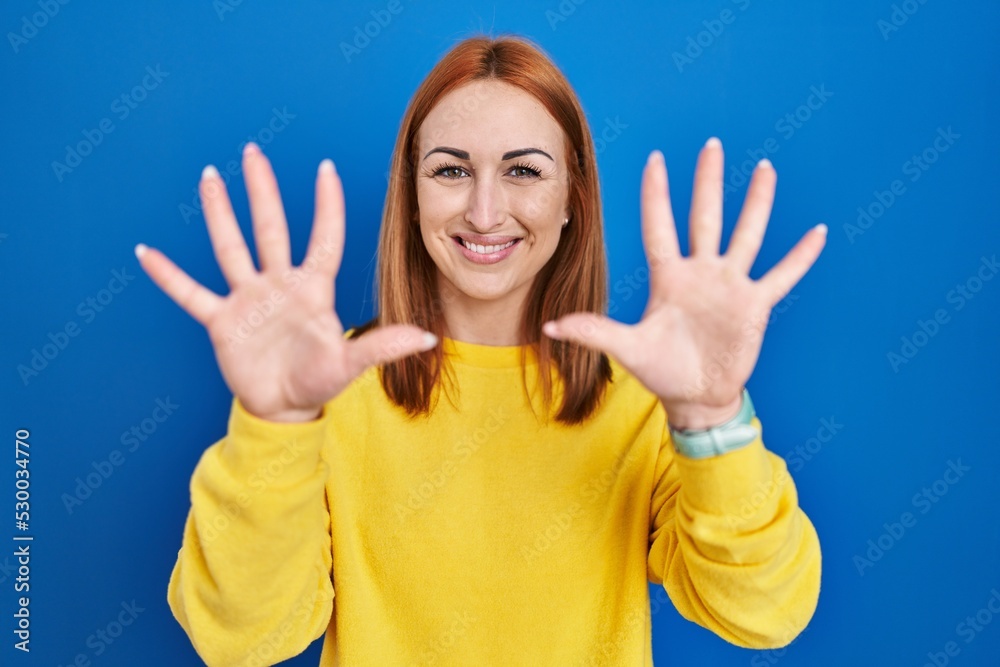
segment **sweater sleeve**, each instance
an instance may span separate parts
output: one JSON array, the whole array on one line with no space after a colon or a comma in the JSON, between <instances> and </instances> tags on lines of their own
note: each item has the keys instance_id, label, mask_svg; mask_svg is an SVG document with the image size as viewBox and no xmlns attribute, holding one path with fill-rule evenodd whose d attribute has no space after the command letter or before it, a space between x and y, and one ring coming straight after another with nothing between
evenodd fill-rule
<instances>
[{"instance_id":1,"label":"sweater sleeve","mask_svg":"<svg viewBox=\"0 0 1000 667\"><path fill-rule=\"evenodd\" d=\"M717 456L697 460L675 453L666 427L657 460L651 506L648 570L650 581L662 585L681 615L739 646L758 649L784 647L803 631L817 607L820 584L821 555L818 537L810 520L798 505L796 490L783 459L763 447L760 421L756 416L752 422L759 436L749 445Z\"/></svg>"},{"instance_id":2,"label":"sweater sleeve","mask_svg":"<svg viewBox=\"0 0 1000 667\"><path fill-rule=\"evenodd\" d=\"M168 584L168 601L175 618L185 630L198 654L209 667L250 664L274 664L299 653L324 632L331 618L333 601L332 560L329 513L325 491L328 468L321 456L327 410L313 422L290 424L270 422L253 415L234 397L226 435L203 453L190 482L191 507L185 523L182 544Z\"/></svg>"}]
</instances>

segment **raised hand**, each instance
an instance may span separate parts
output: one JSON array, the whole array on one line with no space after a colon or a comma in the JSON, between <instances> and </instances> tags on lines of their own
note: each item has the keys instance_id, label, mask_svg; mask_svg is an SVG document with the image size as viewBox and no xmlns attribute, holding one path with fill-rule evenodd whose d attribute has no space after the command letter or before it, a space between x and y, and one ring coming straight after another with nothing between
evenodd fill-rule
<instances>
[{"instance_id":1,"label":"raised hand","mask_svg":"<svg viewBox=\"0 0 1000 667\"><path fill-rule=\"evenodd\" d=\"M756 365L771 308L783 299L813 265L825 244L827 226L820 224L809 231L782 260L755 282L748 275L761 246L774 198L776 174L769 161L761 160L753 174L747 196L726 253L720 255L723 191L723 150L718 140L713 138L701 149L696 170L690 218L690 256L682 257L670 203L665 161L659 151L652 152L644 169L641 193L642 232L650 273L650 297L642 318L636 325L627 325L595 314L575 313L546 324L543 332L554 338L574 341L610 354L660 399L674 428L704 428L723 422L738 412L742 389Z\"/></svg>"},{"instance_id":2,"label":"raised hand","mask_svg":"<svg viewBox=\"0 0 1000 667\"><path fill-rule=\"evenodd\" d=\"M307 421L318 417L325 402L337 395L366 368L434 347L436 337L415 326L394 325L373 330L355 340L344 340L342 326L334 310L334 282L342 257L345 233L345 211L342 184L330 159L322 162L317 174L315 216L306 256L301 266L291 267L289 234L279 190L269 161L252 142L245 145L243 168L251 211L253 232L261 266L257 271L235 217L225 186L216 169L210 166L203 172L199 190L213 251L231 291L225 298L200 285L159 251L141 244L135 249L143 269L166 294L208 330L222 375L231 391L251 414L272 421Z\"/></svg>"}]
</instances>

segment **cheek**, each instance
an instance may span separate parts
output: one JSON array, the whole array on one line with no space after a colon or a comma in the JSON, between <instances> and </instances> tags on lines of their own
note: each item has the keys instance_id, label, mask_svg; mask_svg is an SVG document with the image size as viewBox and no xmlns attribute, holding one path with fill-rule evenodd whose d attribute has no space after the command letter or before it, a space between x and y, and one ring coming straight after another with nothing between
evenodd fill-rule
<instances>
[{"instance_id":1,"label":"cheek","mask_svg":"<svg viewBox=\"0 0 1000 667\"><path fill-rule=\"evenodd\" d=\"M525 228L539 240L553 236L557 237L562 224L562 199L551 191L538 189L539 191L530 193L516 199L517 205L515 214Z\"/></svg>"},{"instance_id":2,"label":"cheek","mask_svg":"<svg viewBox=\"0 0 1000 667\"><path fill-rule=\"evenodd\" d=\"M422 225L431 228L445 224L449 220L463 211L463 199L457 189L434 187L432 183L422 187L418 185L417 190L417 204Z\"/></svg>"}]
</instances>

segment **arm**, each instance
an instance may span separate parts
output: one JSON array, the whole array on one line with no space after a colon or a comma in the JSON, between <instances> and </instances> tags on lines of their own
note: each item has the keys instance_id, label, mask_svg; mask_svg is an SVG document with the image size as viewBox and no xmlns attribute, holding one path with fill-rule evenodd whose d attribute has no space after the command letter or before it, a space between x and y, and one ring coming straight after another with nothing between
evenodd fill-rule
<instances>
[{"instance_id":1,"label":"arm","mask_svg":"<svg viewBox=\"0 0 1000 667\"><path fill-rule=\"evenodd\" d=\"M752 422L759 436L748 445L718 456L697 460L675 453L665 427L656 467L651 507L648 570L650 580L663 586L681 615L739 646L759 649L786 646L806 627L817 605L820 584L821 552L815 528L798 505L795 487L782 458L766 450L760 437L761 422L755 417Z\"/></svg>"},{"instance_id":2,"label":"arm","mask_svg":"<svg viewBox=\"0 0 1000 667\"><path fill-rule=\"evenodd\" d=\"M191 479L191 507L184 529L183 542L167 588L170 608L204 662L212 667L242 664L255 653L267 657L269 665L298 654L323 633L331 618L334 593L331 577L332 551L324 484L329 470L320 455L324 437L324 417L305 423L280 423L267 421L252 415L234 398L227 435L204 452Z\"/></svg>"},{"instance_id":3,"label":"arm","mask_svg":"<svg viewBox=\"0 0 1000 667\"><path fill-rule=\"evenodd\" d=\"M160 251L139 243L135 252L143 269L170 298L207 329L223 377L235 397L227 435L205 452L191 480L191 506L178 559L167 590L171 609L208 665L229 665L255 654L254 662L288 657L301 651L329 623L334 592L330 578L332 551L324 489L328 468L321 458L324 424L323 408L367 368L435 347L435 336L409 324L380 327L348 342L334 307L334 284L343 251L345 228L342 184L331 160L322 161L317 171L315 217L304 262L292 268L289 235L277 183L269 161L252 141L244 147L243 166L260 266L257 271L218 170L209 164L202 173L199 189L212 248L231 292L224 297L201 285Z\"/></svg>"}]
</instances>

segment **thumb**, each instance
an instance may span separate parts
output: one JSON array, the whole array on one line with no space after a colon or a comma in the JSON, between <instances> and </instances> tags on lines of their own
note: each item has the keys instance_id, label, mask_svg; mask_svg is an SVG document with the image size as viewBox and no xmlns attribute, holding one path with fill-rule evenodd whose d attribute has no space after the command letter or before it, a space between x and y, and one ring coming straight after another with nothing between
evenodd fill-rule
<instances>
[{"instance_id":1,"label":"thumb","mask_svg":"<svg viewBox=\"0 0 1000 667\"><path fill-rule=\"evenodd\" d=\"M351 376L355 377L371 366L384 364L413 354L431 349L439 343L435 335L413 325L389 325L383 327L379 327L367 332L357 339L347 341L347 355Z\"/></svg>"},{"instance_id":2,"label":"thumb","mask_svg":"<svg viewBox=\"0 0 1000 667\"><path fill-rule=\"evenodd\" d=\"M590 313L575 313L543 324L543 332L552 338L574 342L603 352L621 360L627 356L628 340L631 327L601 315Z\"/></svg>"}]
</instances>

